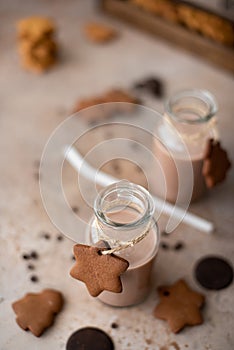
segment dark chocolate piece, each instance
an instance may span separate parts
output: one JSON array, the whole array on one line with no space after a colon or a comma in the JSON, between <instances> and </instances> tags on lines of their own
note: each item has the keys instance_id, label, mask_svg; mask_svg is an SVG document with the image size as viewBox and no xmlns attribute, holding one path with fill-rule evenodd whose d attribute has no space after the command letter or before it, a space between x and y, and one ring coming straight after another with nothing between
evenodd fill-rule
<instances>
[{"instance_id":1,"label":"dark chocolate piece","mask_svg":"<svg viewBox=\"0 0 234 350\"><path fill-rule=\"evenodd\" d=\"M160 98L163 97L164 93L164 87L162 81L158 78L152 77L150 77L137 83L133 86L137 89L141 89L145 90L149 92L153 95Z\"/></svg>"},{"instance_id":2,"label":"dark chocolate piece","mask_svg":"<svg viewBox=\"0 0 234 350\"><path fill-rule=\"evenodd\" d=\"M195 267L195 276L198 282L205 288L215 290L219 290L228 287L232 283L233 279L233 269L231 265L225 260L219 257L213 256L210 256L202 258Z\"/></svg>"},{"instance_id":3,"label":"dark chocolate piece","mask_svg":"<svg viewBox=\"0 0 234 350\"><path fill-rule=\"evenodd\" d=\"M72 334L69 338L66 345L66 350L114 350L114 345L110 336L100 329L92 327L86 327L81 329L80 329Z\"/></svg>"}]
</instances>

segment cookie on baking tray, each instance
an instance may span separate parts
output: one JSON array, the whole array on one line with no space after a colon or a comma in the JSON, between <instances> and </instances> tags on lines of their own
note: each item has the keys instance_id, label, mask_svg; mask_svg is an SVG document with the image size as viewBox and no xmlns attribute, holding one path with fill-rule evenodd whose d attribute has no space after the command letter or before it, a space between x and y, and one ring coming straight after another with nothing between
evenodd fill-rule
<instances>
[{"instance_id":1,"label":"cookie on baking tray","mask_svg":"<svg viewBox=\"0 0 234 350\"><path fill-rule=\"evenodd\" d=\"M12 307L16 315L16 321L21 328L25 330L30 330L34 335L38 337L49 327L53 324L55 316L62 308L63 304L63 298L61 293L55 290L51 289L46 289L39 293L28 293L22 298L12 304Z\"/></svg>"},{"instance_id":2,"label":"cookie on baking tray","mask_svg":"<svg viewBox=\"0 0 234 350\"><path fill-rule=\"evenodd\" d=\"M169 286L160 286L158 289L160 300L154 311L154 316L157 318L162 319L167 321L172 332L177 333L183 329L186 325L193 326L198 325L203 323L202 315L200 309L204 305L205 297L201 294L192 290L187 284L184 280L180 280Z\"/></svg>"}]
</instances>

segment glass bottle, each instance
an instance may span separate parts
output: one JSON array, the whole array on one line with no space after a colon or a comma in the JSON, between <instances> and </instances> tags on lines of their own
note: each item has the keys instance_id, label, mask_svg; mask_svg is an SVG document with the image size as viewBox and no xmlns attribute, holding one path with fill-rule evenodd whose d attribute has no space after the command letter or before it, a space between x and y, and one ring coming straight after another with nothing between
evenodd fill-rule
<instances>
[{"instance_id":1,"label":"glass bottle","mask_svg":"<svg viewBox=\"0 0 234 350\"><path fill-rule=\"evenodd\" d=\"M123 289L121 293L115 293L107 291L103 291L98 298L103 302L112 306L128 306L140 303L146 298L150 290L150 282L153 264L159 245L159 234L158 227L153 218L154 210L154 204L151 196L143 187L136 185L124 180L107 187L99 193L94 204L94 215L90 222L88 236L88 244L105 247L115 254L125 259L129 262L129 267L126 272L121 275L121 280Z\"/></svg>"},{"instance_id":2,"label":"glass bottle","mask_svg":"<svg viewBox=\"0 0 234 350\"><path fill-rule=\"evenodd\" d=\"M154 192L161 197L171 202L184 203L197 200L204 194L206 187L202 171L204 154L206 145L209 138L218 138L215 115L217 111L217 105L215 99L212 94L205 90L193 89L180 92L169 98L165 103L165 109L162 123L158 126L156 131L157 137L154 138L153 151L158 163L155 175L157 182L154 186Z\"/></svg>"}]
</instances>

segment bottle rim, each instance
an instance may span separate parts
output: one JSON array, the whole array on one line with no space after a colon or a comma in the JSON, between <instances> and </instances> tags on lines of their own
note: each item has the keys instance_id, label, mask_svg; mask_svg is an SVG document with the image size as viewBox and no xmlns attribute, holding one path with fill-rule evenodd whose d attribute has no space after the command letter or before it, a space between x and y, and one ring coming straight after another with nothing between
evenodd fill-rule
<instances>
[{"instance_id":1,"label":"bottle rim","mask_svg":"<svg viewBox=\"0 0 234 350\"><path fill-rule=\"evenodd\" d=\"M154 203L152 197L146 189L139 185L134 184L126 180L122 180L118 182L110 185L106 187L100 191L94 203L94 212L96 217L100 223L107 227L118 230L122 230L124 229L128 230L135 229L147 223L153 216L155 209ZM106 199L110 194L119 193L125 191L129 191L130 196L132 196L132 199L136 198L142 202L142 206L144 206L144 210L143 213L140 213L140 217L128 223L122 223L113 221L105 215L105 205Z\"/></svg>"},{"instance_id":2,"label":"bottle rim","mask_svg":"<svg viewBox=\"0 0 234 350\"><path fill-rule=\"evenodd\" d=\"M217 112L218 110L218 106L215 97L209 91L202 89L189 89L178 92L165 101L164 106L166 114L177 122L189 124L200 124L208 122ZM173 106L181 100L188 98L193 98L199 100L207 105L207 113L203 116L201 116L197 119L190 119L184 118L180 116L173 112Z\"/></svg>"}]
</instances>

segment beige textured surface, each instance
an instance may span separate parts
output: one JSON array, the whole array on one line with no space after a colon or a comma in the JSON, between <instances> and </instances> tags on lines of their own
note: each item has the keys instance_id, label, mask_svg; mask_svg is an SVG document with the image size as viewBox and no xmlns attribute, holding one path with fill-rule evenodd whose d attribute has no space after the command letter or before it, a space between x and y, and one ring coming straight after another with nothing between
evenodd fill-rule
<instances>
[{"instance_id":1,"label":"beige textured surface","mask_svg":"<svg viewBox=\"0 0 234 350\"><path fill-rule=\"evenodd\" d=\"M158 284L174 282L179 277L185 278L191 286L200 291L192 276L192 269L198 258L207 254L218 254L226 257L233 262L234 252L233 239L233 200L234 180L233 169L225 183L217 188L202 201L193 206L191 210L215 222L217 229L215 234L208 236L182 224L168 240L170 244L182 239L187 246L181 251L160 251L156 261L152 292L149 298L142 304L133 308L114 309L104 305L89 296L82 284L70 278L68 272L71 267L72 241L56 241L57 232L50 222L42 206L36 174L38 169L35 162L39 160L46 141L53 130L63 120L78 98L100 93L106 89L115 86L128 87L136 80L152 73L160 76L166 83L167 95L182 88L193 87L205 88L214 93L219 103L219 126L224 146L231 152L234 146L233 131L233 96L234 86L233 77L175 49L167 44L156 40L129 27L98 14L91 1L17 1L9 0L0 2L0 52L0 99L1 103L0 120L0 154L1 160L0 181L0 276L0 350L47 349L65 349L66 340L73 331L84 326L96 326L102 328L112 336L117 350L168 350L181 349L230 350L234 349L233 320L233 305L234 285L220 292L204 292L208 300L204 312L205 325L186 329L179 335L172 335L164 322L153 318L152 311L158 299L155 289ZM20 70L15 41L15 22L22 17L33 14L54 16L59 30L59 40L61 48L61 63L47 74L39 76ZM42 338L36 339L30 334L22 331L15 323L11 303L30 291L37 291L47 287L60 289L67 301L63 311L57 318L54 326ZM86 20L102 20L119 29L122 35L112 44L102 47L87 42L82 33L82 27ZM26 267L28 262L21 260L21 254L36 249L41 257L35 263L39 284L32 284L29 279L31 273ZM79 202L79 198L73 193L75 174L68 166L65 170L65 180L70 183L71 203L80 206L80 216L87 217L91 214ZM162 102L146 97L145 102L162 112ZM43 230L51 233L51 239L47 241L39 236ZM110 328L113 321L119 324L118 330Z\"/></svg>"}]
</instances>

